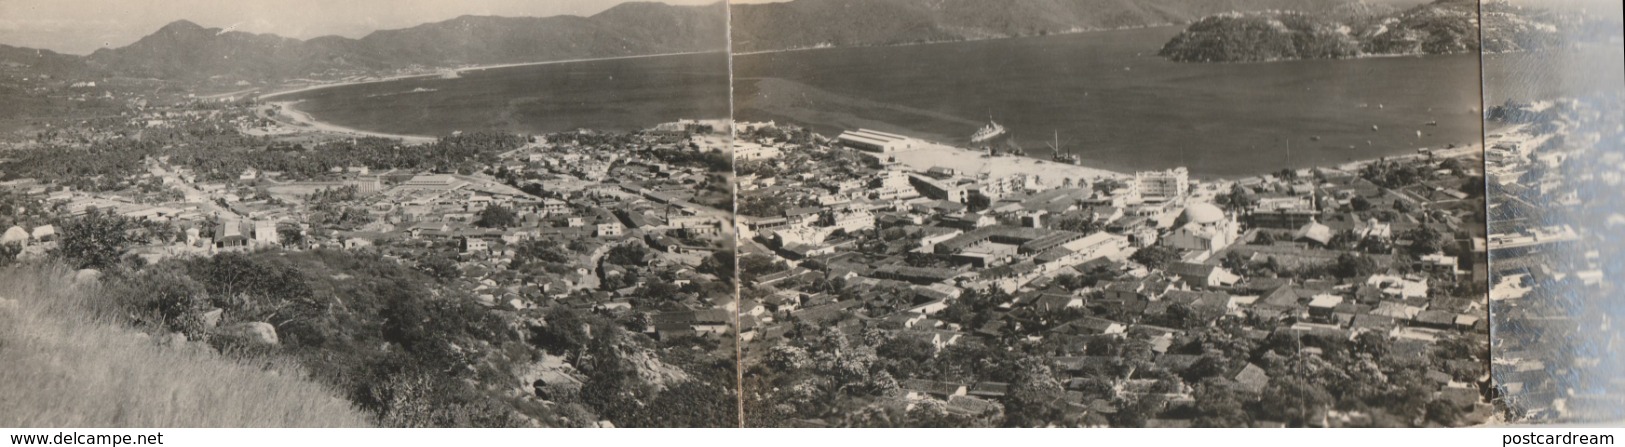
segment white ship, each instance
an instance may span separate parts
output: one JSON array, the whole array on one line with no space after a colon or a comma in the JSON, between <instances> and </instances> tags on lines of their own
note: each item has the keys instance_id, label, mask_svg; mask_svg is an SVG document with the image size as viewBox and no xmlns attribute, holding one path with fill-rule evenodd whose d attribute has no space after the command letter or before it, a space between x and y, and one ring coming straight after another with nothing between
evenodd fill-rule
<instances>
[{"instance_id":1,"label":"white ship","mask_svg":"<svg viewBox=\"0 0 1625 447\"><path fill-rule=\"evenodd\" d=\"M973 134L970 140L974 143L979 143L1004 134L1006 130L1003 126L995 122L990 119L989 124Z\"/></svg>"}]
</instances>

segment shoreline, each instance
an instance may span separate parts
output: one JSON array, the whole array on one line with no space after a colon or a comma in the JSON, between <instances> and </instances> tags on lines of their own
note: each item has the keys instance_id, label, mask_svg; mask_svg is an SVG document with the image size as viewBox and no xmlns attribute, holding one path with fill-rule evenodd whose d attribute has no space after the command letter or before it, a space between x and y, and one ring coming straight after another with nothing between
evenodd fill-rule
<instances>
[{"instance_id":1,"label":"shoreline","mask_svg":"<svg viewBox=\"0 0 1625 447\"><path fill-rule=\"evenodd\" d=\"M978 42L1002 40L1032 38L1064 36L1119 31L1137 30L1166 27L1189 26L1189 22L1183 23L1168 22L1170 23L1104 28L1093 28L1063 31L1040 35L1030 35L987 37L956 40L946 40L884 44L842 46L836 45L821 45L806 47L730 52L730 56L745 56L766 54L800 52L818 50L865 48L878 48L901 47Z\"/></svg>"},{"instance_id":2,"label":"shoreline","mask_svg":"<svg viewBox=\"0 0 1625 447\"><path fill-rule=\"evenodd\" d=\"M1072 164L1025 155L1020 156L1008 155L984 157L984 152L952 144L910 136L920 147L890 153L856 152L879 159L894 158L896 163L922 172L933 167L951 167L962 173L986 174L997 177L1018 173L1036 175L1041 179L1052 178L1086 179L1092 182L1102 179L1132 179L1136 172L1125 172L1082 164ZM1367 165L1388 161L1402 162L1433 158L1443 159L1482 156L1486 147L1481 140L1455 147L1432 149L1428 153L1414 152L1294 168L1282 168L1297 171L1321 169L1355 172ZM1272 175L1280 170L1233 176L1207 176L1192 173L1192 180L1226 183ZM1137 171L1138 172L1153 172L1157 170Z\"/></svg>"},{"instance_id":3,"label":"shoreline","mask_svg":"<svg viewBox=\"0 0 1625 447\"><path fill-rule=\"evenodd\" d=\"M372 79L327 82L276 91L259 95L261 101L281 96L338 87L386 82L422 78L434 78L443 77L448 73L459 76L466 72L470 72L519 67L603 61L704 54L725 52L725 50L710 51L665 53L642 55L619 56L596 58L585 58L545 61L478 65L465 67L444 69L429 73L405 74Z\"/></svg>"},{"instance_id":4,"label":"shoreline","mask_svg":"<svg viewBox=\"0 0 1625 447\"><path fill-rule=\"evenodd\" d=\"M297 108L298 101L278 101L266 103L276 108L276 115L274 119L290 127L312 132L345 135L355 137L372 137L398 139L404 143L413 145L434 143L439 137L420 135L396 134L368 131L342 126L318 120L308 113Z\"/></svg>"},{"instance_id":5,"label":"shoreline","mask_svg":"<svg viewBox=\"0 0 1625 447\"><path fill-rule=\"evenodd\" d=\"M897 164L922 172L934 167L945 167L954 169L962 174L977 176L984 174L993 177L1003 177L1015 174L1026 174L1035 176L1044 183L1066 179L1096 181L1103 179L1121 179L1132 178L1133 174L1079 164L1072 164L1022 155L986 156L985 152L952 144L911 137L920 146L900 151L887 153L859 152L865 155L881 159L892 158Z\"/></svg>"}]
</instances>

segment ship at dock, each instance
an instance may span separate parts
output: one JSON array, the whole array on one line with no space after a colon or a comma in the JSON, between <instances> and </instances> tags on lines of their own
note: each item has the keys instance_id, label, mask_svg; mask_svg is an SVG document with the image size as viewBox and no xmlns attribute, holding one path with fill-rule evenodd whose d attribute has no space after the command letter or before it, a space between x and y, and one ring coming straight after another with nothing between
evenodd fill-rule
<instances>
[{"instance_id":1,"label":"ship at dock","mask_svg":"<svg viewBox=\"0 0 1625 447\"><path fill-rule=\"evenodd\" d=\"M990 118L988 125L975 132L971 137L971 143L980 143L994 138L1004 134L1007 132L1006 128L994 121Z\"/></svg>"}]
</instances>

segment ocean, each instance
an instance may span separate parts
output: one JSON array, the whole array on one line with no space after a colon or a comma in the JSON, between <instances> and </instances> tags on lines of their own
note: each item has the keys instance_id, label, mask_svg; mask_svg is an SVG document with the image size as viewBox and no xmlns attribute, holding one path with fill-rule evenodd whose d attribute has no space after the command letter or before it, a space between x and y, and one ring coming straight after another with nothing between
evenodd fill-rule
<instances>
[{"instance_id":1,"label":"ocean","mask_svg":"<svg viewBox=\"0 0 1625 447\"><path fill-rule=\"evenodd\" d=\"M736 120L799 123L831 136L849 128L866 127L968 146L970 135L992 119L1009 128L1007 139L1038 158L1048 157L1053 140L1088 166L1127 172L1185 166L1200 177L1235 177L1300 167L1322 166L1476 142L1480 136L1479 64L1477 55L1421 56L1235 64L1173 63L1154 54L1180 27L1160 27L1026 38L886 47L824 49L739 55L734 60L733 94ZM460 79L415 79L340 87L291 95L283 99L304 99L299 108L324 121L368 131L428 135L484 129L536 133L577 129L631 130L683 118L728 117L728 59L717 53L524 66L467 72Z\"/></svg>"},{"instance_id":2,"label":"ocean","mask_svg":"<svg viewBox=\"0 0 1625 447\"><path fill-rule=\"evenodd\" d=\"M1501 104L1508 100L1531 101L1570 98L1600 93L1618 93L1625 89L1625 60L1617 45L1588 45L1575 48L1558 50L1485 55L1485 102L1491 106Z\"/></svg>"},{"instance_id":3,"label":"ocean","mask_svg":"<svg viewBox=\"0 0 1625 447\"><path fill-rule=\"evenodd\" d=\"M1234 64L1173 63L1155 55L1161 46L1181 30L1176 26L1039 37L890 47L825 49L744 55L734 58L736 120L798 122L830 135L861 126L957 144L969 144L970 135L991 119L1009 128L1009 137L1030 155L1047 158L1053 140L1088 166L1123 171L1189 167L1194 176L1237 177L1291 168L1327 165L1415 152L1417 148L1472 144L1481 139L1478 56L1474 55L1424 56Z\"/></svg>"},{"instance_id":4,"label":"ocean","mask_svg":"<svg viewBox=\"0 0 1625 447\"><path fill-rule=\"evenodd\" d=\"M398 134L441 136L457 131L495 130L524 133L548 133L582 128L619 131L634 130L680 119L723 119L728 117L728 60L723 52L590 61L471 70L454 79L418 78L335 87L281 96L277 100L303 100L297 108L322 121L368 131Z\"/></svg>"}]
</instances>

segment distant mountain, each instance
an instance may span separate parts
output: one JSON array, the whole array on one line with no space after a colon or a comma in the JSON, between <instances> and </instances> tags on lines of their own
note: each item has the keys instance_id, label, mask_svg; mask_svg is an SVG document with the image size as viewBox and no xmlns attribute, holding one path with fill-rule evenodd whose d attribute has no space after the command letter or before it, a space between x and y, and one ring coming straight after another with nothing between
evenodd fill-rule
<instances>
[{"instance_id":1,"label":"distant mountain","mask_svg":"<svg viewBox=\"0 0 1625 447\"><path fill-rule=\"evenodd\" d=\"M1610 14L1605 11L1591 11L1554 4L1553 8L1537 8L1520 6L1504 1L1485 1L1482 11L1484 27L1483 32L1483 46L1487 52L1504 52L1539 49L1574 43L1618 42L1622 35L1622 18L1616 13Z\"/></svg>"},{"instance_id":2,"label":"distant mountain","mask_svg":"<svg viewBox=\"0 0 1625 447\"><path fill-rule=\"evenodd\" d=\"M308 76L329 70L386 69L414 66L451 66L467 64L500 64L684 52L719 51L726 48L726 12L722 3L705 6L675 6L657 3L625 3L589 17L567 16L532 18L469 16L402 29L377 31L359 39L330 36L305 40L208 28L184 20L172 23L130 45L120 48L99 50L85 58L91 67L116 75L170 79L197 79L217 76L244 79L282 79Z\"/></svg>"},{"instance_id":3,"label":"distant mountain","mask_svg":"<svg viewBox=\"0 0 1625 447\"><path fill-rule=\"evenodd\" d=\"M342 54L320 45L309 45L299 40L270 35L239 32L224 32L218 28L206 28L185 20L172 23L130 45L115 49L101 49L88 56L88 61L94 66L119 75L170 79L224 75L242 78L263 78L296 75L327 68L340 68L348 66Z\"/></svg>"},{"instance_id":4,"label":"distant mountain","mask_svg":"<svg viewBox=\"0 0 1625 447\"><path fill-rule=\"evenodd\" d=\"M1028 36L1106 29L1187 23L1202 17L1229 11L1253 11L1289 8L1327 10L1345 4L1348 0L796 0L782 3L731 5L733 51L748 52L834 46L866 46Z\"/></svg>"},{"instance_id":5,"label":"distant mountain","mask_svg":"<svg viewBox=\"0 0 1625 447\"><path fill-rule=\"evenodd\" d=\"M1479 3L1472 0L1440 0L1404 10L1355 3L1326 12L1271 11L1219 14L1198 20L1164 46L1159 55L1182 62L1250 62L1301 59L1346 58L1373 55L1444 54L1473 53L1482 49L1491 53L1545 48L1566 41L1596 40L1573 35L1577 33L1603 34L1600 30L1618 31L1618 22L1605 23L1577 14L1560 14L1535 8L1523 8L1496 1L1483 3L1484 25L1482 43L1479 34Z\"/></svg>"},{"instance_id":6,"label":"distant mountain","mask_svg":"<svg viewBox=\"0 0 1625 447\"><path fill-rule=\"evenodd\" d=\"M656 3L625 3L590 17L562 16L542 18L517 18L465 16L446 21L397 30L375 32L355 42L357 52L396 65L405 63L427 65L506 63L703 51L719 51L726 48L726 13L721 4L697 7L674 6Z\"/></svg>"},{"instance_id":7,"label":"distant mountain","mask_svg":"<svg viewBox=\"0 0 1625 447\"><path fill-rule=\"evenodd\" d=\"M87 65L83 59L76 56L62 54L47 50L0 45L0 73L18 73L25 76L42 74L57 77L63 77L87 71Z\"/></svg>"}]
</instances>

